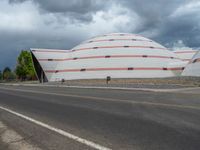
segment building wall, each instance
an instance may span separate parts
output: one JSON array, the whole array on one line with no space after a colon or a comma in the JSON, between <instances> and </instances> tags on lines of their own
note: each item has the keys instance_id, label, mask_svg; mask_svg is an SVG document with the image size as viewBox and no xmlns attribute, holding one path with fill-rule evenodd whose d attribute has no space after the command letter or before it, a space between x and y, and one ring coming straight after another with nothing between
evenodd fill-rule
<instances>
[{"instance_id":1,"label":"building wall","mask_svg":"<svg viewBox=\"0 0 200 150\"><path fill-rule=\"evenodd\" d=\"M65 58L65 53L68 51L64 50L47 49L31 49L31 52L36 58L40 64L44 72L44 74L50 82L53 74L49 74L44 71L46 70L56 70L57 66L60 61L55 61L55 59L61 59ZM36 75L39 76L41 75Z\"/></svg>"},{"instance_id":2,"label":"building wall","mask_svg":"<svg viewBox=\"0 0 200 150\"><path fill-rule=\"evenodd\" d=\"M32 51L40 63L49 81L58 81L62 79L68 80L79 79L102 79L108 76L112 78L151 78L170 77L180 75L182 72L184 65L180 59L178 58L176 54L170 51L161 45L151 40L138 35L128 34L108 34L101 36L95 37L84 42L70 50L63 51L34 49Z\"/></svg>"},{"instance_id":3,"label":"building wall","mask_svg":"<svg viewBox=\"0 0 200 150\"><path fill-rule=\"evenodd\" d=\"M200 77L200 51L198 51L194 56L190 62L185 68L182 74L184 76L195 76Z\"/></svg>"},{"instance_id":4,"label":"building wall","mask_svg":"<svg viewBox=\"0 0 200 150\"><path fill-rule=\"evenodd\" d=\"M197 52L198 51L194 50L188 49L190 50L185 49L183 50L179 50L173 51L177 56L178 57L184 61L188 61L188 64L189 62Z\"/></svg>"}]
</instances>

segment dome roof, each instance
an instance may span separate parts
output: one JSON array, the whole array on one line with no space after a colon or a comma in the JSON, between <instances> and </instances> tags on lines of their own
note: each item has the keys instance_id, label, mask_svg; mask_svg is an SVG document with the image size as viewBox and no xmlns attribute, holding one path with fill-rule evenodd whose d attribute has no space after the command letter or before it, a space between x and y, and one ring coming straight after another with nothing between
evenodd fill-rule
<instances>
[{"instance_id":1,"label":"dome roof","mask_svg":"<svg viewBox=\"0 0 200 150\"><path fill-rule=\"evenodd\" d=\"M107 54L112 54L125 53L129 54L129 55L133 53L136 54L144 54L157 55L175 57L176 55L172 52L168 50L168 49L161 45L156 42L149 39L136 34L124 33L110 33L112 34L107 34L100 36L95 37L85 41L73 48L72 51L82 51L84 50L88 52L86 53L92 53L95 51L87 51L90 50L95 49L99 49L98 53L102 53L102 51ZM101 52L100 50L101 48Z\"/></svg>"},{"instance_id":2,"label":"dome roof","mask_svg":"<svg viewBox=\"0 0 200 150\"><path fill-rule=\"evenodd\" d=\"M176 76L181 73L183 69L180 58L177 58L177 55L163 46L154 41L136 34L122 33L113 33L95 37L85 41L68 51L59 52L53 51L54 53L47 52L47 54L38 53L33 52L40 62L41 65L44 66L44 71L49 81L54 81L62 79L68 80L77 79L105 79L108 75L112 78L144 78L167 77ZM47 61L52 60L49 62Z\"/></svg>"}]
</instances>

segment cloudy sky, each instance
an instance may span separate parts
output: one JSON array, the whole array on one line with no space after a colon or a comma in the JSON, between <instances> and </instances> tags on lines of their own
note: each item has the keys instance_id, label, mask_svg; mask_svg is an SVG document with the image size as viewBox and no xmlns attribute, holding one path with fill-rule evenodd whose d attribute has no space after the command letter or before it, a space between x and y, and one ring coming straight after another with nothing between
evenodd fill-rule
<instances>
[{"instance_id":1,"label":"cloudy sky","mask_svg":"<svg viewBox=\"0 0 200 150\"><path fill-rule=\"evenodd\" d=\"M69 49L71 48L80 42L96 35L114 32L127 32L140 34L156 41L170 48L175 47L190 47L196 49L200 49L200 0L0 0L0 70L6 66L15 67L16 59L17 56L22 49L37 48L46 48Z\"/></svg>"}]
</instances>

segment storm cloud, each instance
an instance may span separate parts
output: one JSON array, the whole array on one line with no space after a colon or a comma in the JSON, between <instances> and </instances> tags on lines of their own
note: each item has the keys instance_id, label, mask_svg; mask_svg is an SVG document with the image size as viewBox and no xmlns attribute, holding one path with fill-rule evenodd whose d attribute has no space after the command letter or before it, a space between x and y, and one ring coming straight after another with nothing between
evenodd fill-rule
<instances>
[{"instance_id":1,"label":"storm cloud","mask_svg":"<svg viewBox=\"0 0 200 150\"><path fill-rule=\"evenodd\" d=\"M7 66L15 67L16 59L17 56L22 49L28 49L32 47L42 48L46 48L69 49L84 40L93 36L113 32L127 32L140 34L157 41L170 48L177 46L177 43L181 43L179 45L196 49L200 48L200 0L170 0L166 1L160 0L72 0L70 1L64 0L0 0L0 52L0 70Z\"/></svg>"}]
</instances>

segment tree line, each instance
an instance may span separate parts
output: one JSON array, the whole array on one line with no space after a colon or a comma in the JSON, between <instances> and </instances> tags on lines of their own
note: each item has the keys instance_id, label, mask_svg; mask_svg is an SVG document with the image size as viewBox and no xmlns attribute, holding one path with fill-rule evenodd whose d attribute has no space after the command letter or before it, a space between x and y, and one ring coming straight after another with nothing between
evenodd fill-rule
<instances>
[{"instance_id":1,"label":"tree line","mask_svg":"<svg viewBox=\"0 0 200 150\"><path fill-rule=\"evenodd\" d=\"M30 51L22 50L18 57L17 58L17 63L15 69L13 70L8 67L6 67L1 71L0 69L0 81L20 81L35 80L37 79L36 76L34 69L34 68Z\"/></svg>"}]
</instances>

